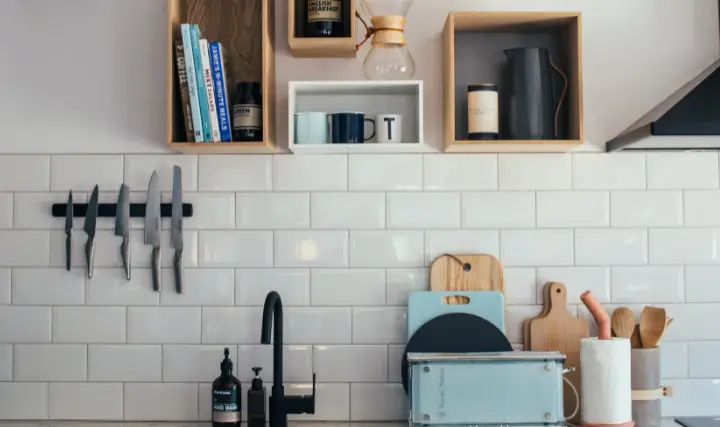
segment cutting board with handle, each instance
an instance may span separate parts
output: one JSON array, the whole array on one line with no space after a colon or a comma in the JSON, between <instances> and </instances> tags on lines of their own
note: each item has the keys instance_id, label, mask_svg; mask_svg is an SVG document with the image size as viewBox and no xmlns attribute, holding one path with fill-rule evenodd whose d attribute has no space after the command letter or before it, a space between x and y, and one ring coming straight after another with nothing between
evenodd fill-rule
<instances>
[{"instance_id":1,"label":"cutting board with handle","mask_svg":"<svg viewBox=\"0 0 720 427\"><path fill-rule=\"evenodd\" d=\"M544 285L542 290L543 306L542 311L534 317L524 320L524 350L529 351L531 350L530 324L533 320L543 318L546 316L549 311L550 307L550 303L549 294L550 288L553 282L549 282Z\"/></svg>"},{"instance_id":2,"label":"cutting board with handle","mask_svg":"<svg viewBox=\"0 0 720 427\"><path fill-rule=\"evenodd\" d=\"M580 340L589 336L589 325L587 320L573 316L567 309L567 288L561 283L553 282L546 285L548 293L546 297L546 306L549 302L549 308L545 317L532 319L530 323L530 345L532 351L559 351L567 356L565 367L574 367L576 371L565 374L580 394ZM564 401L565 413L570 414L576 406L575 395L568 387L564 387ZM578 424L582 418L579 410L577 415L568 422Z\"/></svg>"},{"instance_id":3,"label":"cutting board with handle","mask_svg":"<svg viewBox=\"0 0 720 427\"><path fill-rule=\"evenodd\" d=\"M430 290L435 291L504 291L503 273L502 266L498 259L491 255L483 254L472 254L458 255L444 254L434 260L430 268ZM450 299L452 305L460 302L456 299Z\"/></svg>"},{"instance_id":4,"label":"cutting board with handle","mask_svg":"<svg viewBox=\"0 0 720 427\"><path fill-rule=\"evenodd\" d=\"M504 295L500 292L496 291L467 292L421 291L415 291L410 294L408 300L408 315L407 319L408 337L412 337L416 330L430 320L445 314L458 313L470 314L481 317L487 320L501 331L505 331ZM458 300L460 304L452 304L450 300Z\"/></svg>"}]
</instances>

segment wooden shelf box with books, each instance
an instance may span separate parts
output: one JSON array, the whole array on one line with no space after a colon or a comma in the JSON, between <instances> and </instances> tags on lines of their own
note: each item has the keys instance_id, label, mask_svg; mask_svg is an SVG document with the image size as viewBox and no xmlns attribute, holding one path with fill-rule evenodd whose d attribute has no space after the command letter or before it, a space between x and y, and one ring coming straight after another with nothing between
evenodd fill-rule
<instances>
[{"instance_id":1,"label":"wooden shelf box with books","mask_svg":"<svg viewBox=\"0 0 720 427\"><path fill-rule=\"evenodd\" d=\"M184 153L221 154L275 153L275 120L274 19L273 0L168 0L168 37L166 123L167 147Z\"/></svg>"}]
</instances>

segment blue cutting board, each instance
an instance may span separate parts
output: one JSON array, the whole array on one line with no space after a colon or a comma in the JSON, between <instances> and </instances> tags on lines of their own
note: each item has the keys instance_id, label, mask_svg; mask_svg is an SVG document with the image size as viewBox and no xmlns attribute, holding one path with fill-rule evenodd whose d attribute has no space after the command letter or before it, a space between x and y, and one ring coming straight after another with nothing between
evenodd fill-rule
<instances>
[{"instance_id":1,"label":"blue cutting board","mask_svg":"<svg viewBox=\"0 0 720 427\"><path fill-rule=\"evenodd\" d=\"M456 291L449 292L443 291L416 291L409 294L407 324L409 338L413 335L415 331L428 321L441 315L453 313L466 313L482 317L494 325L505 334L504 295L499 291L472 291L468 292ZM448 305L443 302L446 296L463 296L469 299L467 304Z\"/></svg>"}]
</instances>

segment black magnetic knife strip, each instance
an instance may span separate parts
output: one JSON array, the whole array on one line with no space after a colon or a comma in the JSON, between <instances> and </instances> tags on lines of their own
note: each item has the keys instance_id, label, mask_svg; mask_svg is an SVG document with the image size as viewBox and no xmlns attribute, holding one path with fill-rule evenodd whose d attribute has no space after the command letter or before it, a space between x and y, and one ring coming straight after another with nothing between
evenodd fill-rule
<instances>
[{"instance_id":1,"label":"black magnetic knife strip","mask_svg":"<svg viewBox=\"0 0 720 427\"><path fill-rule=\"evenodd\" d=\"M98 203L98 217L115 217L117 210L117 203ZM130 217L145 217L146 207L146 203L130 203ZM52 205L52 216L65 218L67 210L67 203L58 203ZM74 217L85 217L88 206L87 202L78 204L73 204L73 209ZM172 203L161 203L161 217L166 217L170 218L172 215ZM183 217L193 217L193 205L188 203L183 203L182 208L182 213Z\"/></svg>"}]
</instances>

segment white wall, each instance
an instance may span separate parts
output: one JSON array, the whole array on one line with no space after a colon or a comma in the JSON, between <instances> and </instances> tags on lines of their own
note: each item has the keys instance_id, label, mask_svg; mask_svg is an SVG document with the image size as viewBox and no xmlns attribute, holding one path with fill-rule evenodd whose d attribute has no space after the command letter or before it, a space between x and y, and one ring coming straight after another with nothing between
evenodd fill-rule
<instances>
[{"instance_id":1,"label":"white wall","mask_svg":"<svg viewBox=\"0 0 720 427\"><path fill-rule=\"evenodd\" d=\"M663 383L676 386L676 396L664 402L664 416L716 414L719 397L720 317L720 177L717 153L645 153L551 155L191 156L163 154L164 2L129 0L123 2L4 0L0 26L0 122L6 130L0 146L0 212L0 419L208 420L209 382L216 376L223 346L230 345L240 378L247 384L251 366L261 364L266 382L271 380L269 347L259 345L260 304L268 289L279 289L287 306L285 379L291 392L305 392L313 370L319 374L318 420L402 420L405 416L398 364L404 341L405 303L408 291L427 287L427 265L443 252L484 252L498 255L505 266L508 334L513 344L522 342L521 322L540 310L539 288L549 279L567 284L573 311L581 291L589 288L610 308L627 304L637 313L647 303L665 305L675 320L663 343ZM718 56L717 7L715 0L660 0L603 2L545 1L546 9L581 9L584 14L586 132L591 143L601 144ZM164 191L169 191L172 164L183 165L186 199L196 206L196 217L186 222L186 296L173 294L169 269L163 271L164 292L151 292L147 248L141 244L141 222L133 238L133 281L124 282L111 221L101 220L93 280L85 280L82 257L83 232L75 233L74 270L64 272L62 220L49 217L50 204L64 200L70 188L81 201L97 182L109 201L123 180L140 201L152 170L159 170ZM426 88L426 140L440 146L440 31L448 9L531 9L537 1L444 1L418 0L409 17L408 37ZM279 109L284 108L288 78L361 78L360 59L352 60L293 60L285 43L285 10L277 12ZM164 244L165 268L171 249Z\"/></svg>"}]
</instances>

